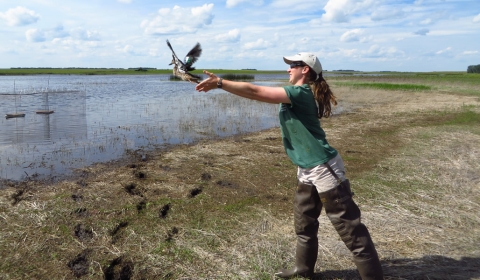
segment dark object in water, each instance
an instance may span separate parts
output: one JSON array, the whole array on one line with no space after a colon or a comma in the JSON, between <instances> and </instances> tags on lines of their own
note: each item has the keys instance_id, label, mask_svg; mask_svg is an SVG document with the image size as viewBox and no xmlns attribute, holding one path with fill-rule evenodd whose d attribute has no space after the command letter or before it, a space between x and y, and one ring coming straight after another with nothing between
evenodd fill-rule
<instances>
[{"instance_id":1,"label":"dark object in water","mask_svg":"<svg viewBox=\"0 0 480 280\"><path fill-rule=\"evenodd\" d=\"M25 117L25 114L23 113L10 113L12 114L7 114L5 115L6 119L13 118Z\"/></svg>"}]
</instances>

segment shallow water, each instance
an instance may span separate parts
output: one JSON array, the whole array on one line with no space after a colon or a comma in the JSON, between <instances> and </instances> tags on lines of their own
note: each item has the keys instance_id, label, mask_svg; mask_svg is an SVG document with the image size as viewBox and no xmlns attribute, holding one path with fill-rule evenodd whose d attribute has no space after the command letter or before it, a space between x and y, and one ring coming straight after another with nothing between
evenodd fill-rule
<instances>
[{"instance_id":1,"label":"shallow water","mask_svg":"<svg viewBox=\"0 0 480 280\"><path fill-rule=\"evenodd\" d=\"M36 177L40 178L47 177L53 178L69 174L76 168L80 168L96 162L103 162L120 158L128 151L147 150L157 147L171 144L188 143L204 138L222 137L241 133L257 131L277 126L277 105L262 103L237 97L220 90L214 90L207 93L199 93L194 90L194 85L190 83L169 81L169 75L101 76L85 76L42 75L38 76L8 76L0 77L0 114L15 113L26 113L24 118L0 118L0 179L21 180ZM287 75L258 75L255 83L265 85L274 85L281 79L286 79ZM46 115L36 114L36 110L53 109L53 114Z\"/></svg>"}]
</instances>

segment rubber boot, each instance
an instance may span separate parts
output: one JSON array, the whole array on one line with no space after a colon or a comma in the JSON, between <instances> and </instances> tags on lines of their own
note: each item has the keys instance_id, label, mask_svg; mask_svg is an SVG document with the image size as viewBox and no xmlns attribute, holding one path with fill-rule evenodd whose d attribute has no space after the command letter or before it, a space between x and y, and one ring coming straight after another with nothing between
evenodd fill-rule
<instances>
[{"instance_id":1,"label":"rubber boot","mask_svg":"<svg viewBox=\"0 0 480 280\"><path fill-rule=\"evenodd\" d=\"M377 257L375 258L367 259L355 258L354 256L354 262L356 265L360 275L363 280L383 280L383 274L381 265L377 255Z\"/></svg>"},{"instance_id":2,"label":"rubber boot","mask_svg":"<svg viewBox=\"0 0 480 280\"><path fill-rule=\"evenodd\" d=\"M284 269L276 273L275 275L280 278L284 279L288 279L297 277L301 277L309 279L313 278L314 272L314 268L317 256L318 246L316 248L312 247L304 247L302 243L297 241L296 254L296 266L291 269Z\"/></svg>"},{"instance_id":3,"label":"rubber boot","mask_svg":"<svg viewBox=\"0 0 480 280\"><path fill-rule=\"evenodd\" d=\"M343 241L347 247L353 254L353 258L362 279L365 280L376 280L383 279L383 273L376 249L366 226L361 221L361 214L360 210L352 198L353 193L351 191L349 181L345 180L338 186L331 190L319 194L327 215Z\"/></svg>"},{"instance_id":4,"label":"rubber boot","mask_svg":"<svg viewBox=\"0 0 480 280\"><path fill-rule=\"evenodd\" d=\"M308 185L298 182L294 200L294 215L295 231L297 236L296 257L296 266L292 269L285 269L278 272L274 275L281 278L286 279L297 277L311 278L314 274L314 269L318 254L318 237L317 237L319 225L318 218L321 212L322 206L315 186Z\"/></svg>"}]
</instances>

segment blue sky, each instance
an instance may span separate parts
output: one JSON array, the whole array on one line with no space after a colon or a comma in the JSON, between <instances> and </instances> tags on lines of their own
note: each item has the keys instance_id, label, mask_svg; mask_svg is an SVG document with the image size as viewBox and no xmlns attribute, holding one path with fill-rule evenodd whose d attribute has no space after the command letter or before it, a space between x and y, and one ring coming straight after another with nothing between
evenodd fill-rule
<instances>
[{"instance_id":1,"label":"blue sky","mask_svg":"<svg viewBox=\"0 0 480 280\"><path fill-rule=\"evenodd\" d=\"M263 70L287 70L281 57L304 51L315 53L326 70L350 69L364 71L466 71L468 66L480 64L480 0L474 0L389 0L179 0L173 1L155 0L0 0L0 68L21 67L107 67L112 68L149 67L167 69L172 56L164 40L169 39L178 55L183 57L198 41L202 46L203 52L195 66L199 69L208 68L235 69L252 68Z\"/></svg>"}]
</instances>

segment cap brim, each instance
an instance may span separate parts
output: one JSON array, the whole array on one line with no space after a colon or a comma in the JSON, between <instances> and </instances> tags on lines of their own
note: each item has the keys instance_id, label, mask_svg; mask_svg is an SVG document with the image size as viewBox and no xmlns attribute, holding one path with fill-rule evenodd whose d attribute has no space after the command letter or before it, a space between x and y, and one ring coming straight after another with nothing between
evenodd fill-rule
<instances>
[{"instance_id":1,"label":"cap brim","mask_svg":"<svg viewBox=\"0 0 480 280\"><path fill-rule=\"evenodd\" d=\"M295 61L303 61L301 57L302 56L296 55L292 56L287 56L283 57L285 63L288 64L289 64Z\"/></svg>"}]
</instances>

